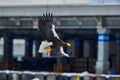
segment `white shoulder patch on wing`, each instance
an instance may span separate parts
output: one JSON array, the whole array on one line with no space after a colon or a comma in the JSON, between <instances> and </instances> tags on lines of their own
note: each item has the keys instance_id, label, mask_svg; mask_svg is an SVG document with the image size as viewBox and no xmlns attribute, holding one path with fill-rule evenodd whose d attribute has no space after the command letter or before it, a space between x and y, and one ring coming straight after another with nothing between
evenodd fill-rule
<instances>
[{"instance_id":1,"label":"white shoulder patch on wing","mask_svg":"<svg viewBox=\"0 0 120 80\"><path fill-rule=\"evenodd\" d=\"M55 30L55 25L52 25L52 29L53 35L59 39L59 37Z\"/></svg>"}]
</instances>

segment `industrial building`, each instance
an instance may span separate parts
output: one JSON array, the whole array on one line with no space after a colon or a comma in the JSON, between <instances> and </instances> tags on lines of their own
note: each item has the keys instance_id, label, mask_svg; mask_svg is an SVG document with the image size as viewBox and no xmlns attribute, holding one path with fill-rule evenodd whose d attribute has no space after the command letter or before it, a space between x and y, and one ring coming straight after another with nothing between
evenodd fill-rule
<instances>
[{"instance_id":1,"label":"industrial building","mask_svg":"<svg viewBox=\"0 0 120 80\"><path fill-rule=\"evenodd\" d=\"M31 5L19 4L12 4L14 5L9 4L9 5L5 4L0 6L0 37L1 37L0 41L0 45L1 65L2 65L1 69L13 69L14 64L12 66L14 60L18 61L27 60L29 63L29 60L32 60L39 57L36 56L40 44L42 40L38 30L37 31L38 24L38 20L43 14L48 12L52 12L54 16L54 23L56 26L56 32L59 34L60 38L66 42L70 42L72 45L72 47L64 48L66 53L69 53L70 57L68 60L71 62L69 64L75 65L69 67L74 67L74 70L67 70L69 71L78 72L86 70L86 69L91 72L104 73L108 70L109 66L111 65L116 69L119 71L120 61L119 54L120 56L120 27L119 29L120 23L120 10L119 12L120 5L118 4L88 4L88 2L85 2L81 4L77 4L77 3L72 4L73 2L70 3L69 1L65 0L65 2L61 1L62 2L52 3L48 1L49 2L44 2L40 4L35 5L31 3L28 3ZM110 58L111 62L108 62ZM15 47L17 46L18 48ZM51 62L52 64L52 59Z\"/></svg>"}]
</instances>

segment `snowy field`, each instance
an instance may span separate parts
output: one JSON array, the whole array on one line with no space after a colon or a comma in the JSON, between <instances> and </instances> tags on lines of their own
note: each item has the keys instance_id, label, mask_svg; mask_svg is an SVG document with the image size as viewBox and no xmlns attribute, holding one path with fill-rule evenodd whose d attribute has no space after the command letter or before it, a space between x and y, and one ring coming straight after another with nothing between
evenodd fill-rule
<instances>
[{"instance_id":1,"label":"snowy field","mask_svg":"<svg viewBox=\"0 0 120 80\"><path fill-rule=\"evenodd\" d=\"M104 74L92 74L87 72L87 71L80 73L64 73L50 72L39 72L25 71L15 71L4 70L0 71L0 80L96 80L97 77L98 79L98 77L103 79L104 78L106 80L118 80L120 79L120 75L116 75Z\"/></svg>"}]
</instances>

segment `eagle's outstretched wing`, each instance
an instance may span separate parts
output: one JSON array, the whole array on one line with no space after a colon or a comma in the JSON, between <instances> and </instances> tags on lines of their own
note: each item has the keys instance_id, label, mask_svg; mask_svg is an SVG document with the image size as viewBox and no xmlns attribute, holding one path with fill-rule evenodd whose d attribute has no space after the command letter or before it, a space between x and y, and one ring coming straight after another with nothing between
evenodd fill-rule
<instances>
[{"instance_id":1,"label":"eagle's outstretched wing","mask_svg":"<svg viewBox=\"0 0 120 80\"><path fill-rule=\"evenodd\" d=\"M44 16L40 17L38 25L38 28L43 39L49 41L47 42L52 42L53 44L52 46L51 44L52 52L51 53L55 55L59 54L63 54L64 56L64 53L66 57L66 54L64 52L62 47L65 45L70 46L70 44L68 43L66 43L60 39L55 30L55 27L53 23L53 15L50 13L46 14L48 13L44 14L42 15Z\"/></svg>"},{"instance_id":2,"label":"eagle's outstretched wing","mask_svg":"<svg viewBox=\"0 0 120 80\"><path fill-rule=\"evenodd\" d=\"M46 14L48 13L44 14L43 15L43 16L39 18L38 27L38 28L43 39L49 40L54 37L52 33L52 29L53 19L53 15L50 13Z\"/></svg>"}]
</instances>

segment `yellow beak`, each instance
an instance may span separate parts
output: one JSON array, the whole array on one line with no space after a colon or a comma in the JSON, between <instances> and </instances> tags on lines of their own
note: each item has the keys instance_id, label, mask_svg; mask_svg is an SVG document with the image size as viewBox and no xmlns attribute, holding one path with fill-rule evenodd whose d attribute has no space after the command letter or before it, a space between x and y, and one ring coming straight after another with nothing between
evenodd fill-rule
<instances>
[{"instance_id":1,"label":"yellow beak","mask_svg":"<svg viewBox=\"0 0 120 80\"><path fill-rule=\"evenodd\" d=\"M70 47L72 45L70 43L66 43L66 45Z\"/></svg>"}]
</instances>

